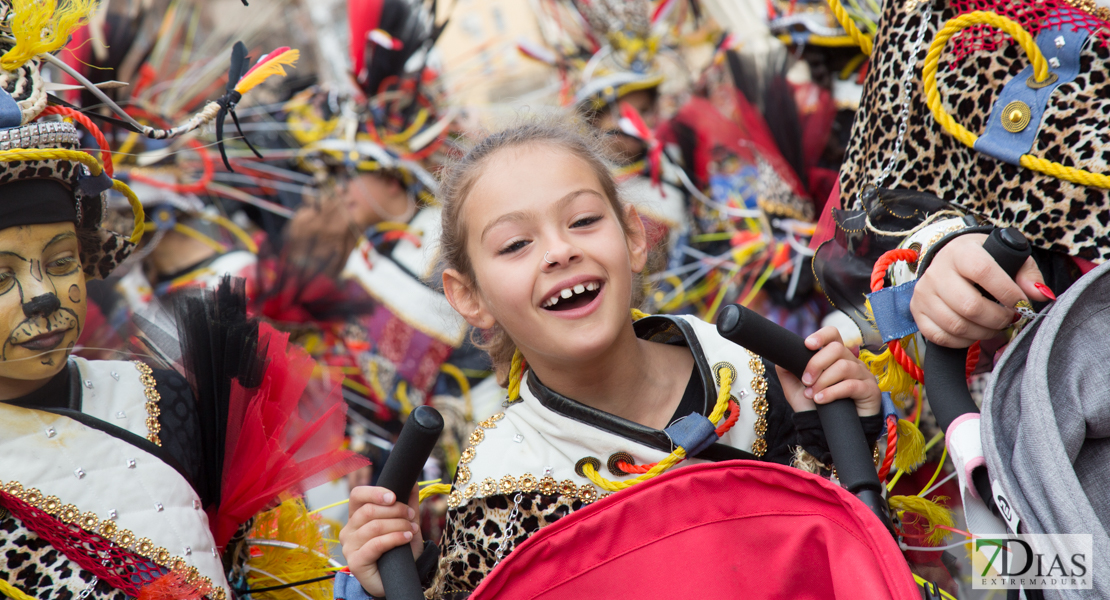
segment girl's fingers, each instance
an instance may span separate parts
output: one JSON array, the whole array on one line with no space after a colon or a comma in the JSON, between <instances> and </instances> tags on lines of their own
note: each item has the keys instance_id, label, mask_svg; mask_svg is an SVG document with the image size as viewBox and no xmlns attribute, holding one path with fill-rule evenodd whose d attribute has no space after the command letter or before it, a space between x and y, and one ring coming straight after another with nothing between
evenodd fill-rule
<instances>
[{"instance_id":1,"label":"girl's fingers","mask_svg":"<svg viewBox=\"0 0 1110 600\"><path fill-rule=\"evenodd\" d=\"M409 543L413 535L411 531L397 531L371 539L359 547L349 549L345 547L343 553L351 567L367 567L376 564L383 554L392 549Z\"/></svg>"},{"instance_id":2,"label":"girl's fingers","mask_svg":"<svg viewBox=\"0 0 1110 600\"><path fill-rule=\"evenodd\" d=\"M954 348L965 348L971 346L976 340L954 336L949 333L939 326L928 316L922 314L915 317L916 323L921 334L929 341L945 347Z\"/></svg>"},{"instance_id":3,"label":"girl's fingers","mask_svg":"<svg viewBox=\"0 0 1110 600\"><path fill-rule=\"evenodd\" d=\"M784 395L790 405L795 412L802 412L815 409L815 405L812 399L808 398L804 395L804 386L795 376L776 365L776 371L783 389Z\"/></svg>"},{"instance_id":4,"label":"girl's fingers","mask_svg":"<svg viewBox=\"0 0 1110 600\"><path fill-rule=\"evenodd\" d=\"M365 503L356 510L350 517L348 521L349 526L356 529L374 520L399 518L411 521L415 520L415 511L409 506L405 504L397 503L387 506L383 506L371 503Z\"/></svg>"},{"instance_id":5,"label":"girl's fingers","mask_svg":"<svg viewBox=\"0 0 1110 600\"><path fill-rule=\"evenodd\" d=\"M411 540L417 529L416 524L406 519L378 519L365 524L344 538L344 551L359 549L381 537L396 533L403 534L408 534L404 542Z\"/></svg>"},{"instance_id":6,"label":"girl's fingers","mask_svg":"<svg viewBox=\"0 0 1110 600\"><path fill-rule=\"evenodd\" d=\"M846 356L852 356L845 346L838 341L832 341L819 350L808 362L801 381L807 386L812 386L818 379L822 373L837 361ZM838 332L836 337L840 338ZM815 336L810 336L811 339Z\"/></svg>"},{"instance_id":7,"label":"girl's fingers","mask_svg":"<svg viewBox=\"0 0 1110 600\"><path fill-rule=\"evenodd\" d=\"M867 416L879 414L881 407L881 396L876 383L859 379L848 379L830 386L818 394L816 400L817 404L824 404L841 399L852 399L856 406L857 414L861 416Z\"/></svg>"},{"instance_id":8,"label":"girl's fingers","mask_svg":"<svg viewBox=\"0 0 1110 600\"><path fill-rule=\"evenodd\" d=\"M1014 312L989 301L980 295L976 298L972 298L974 302L980 302L990 305L997 309L1004 311L1006 324L996 329L984 326L968 319L948 305L941 303L936 305L929 316L932 322L946 334L958 340L978 340L989 339L995 336L1013 321Z\"/></svg>"},{"instance_id":9,"label":"girl's fingers","mask_svg":"<svg viewBox=\"0 0 1110 600\"><path fill-rule=\"evenodd\" d=\"M866 368L858 361L846 359L842 357L824 370L813 384L807 388L806 395L816 401L818 395L836 383L847 380L860 379ZM866 376L872 377L869 371Z\"/></svg>"},{"instance_id":10,"label":"girl's fingers","mask_svg":"<svg viewBox=\"0 0 1110 600\"><path fill-rule=\"evenodd\" d=\"M943 289L936 290L941 301L937 308L945 307L972 325L976 325L987 330L998 331L1008 326L1011 322L1014 311L1010 307L1016 305L1015 301L1004 306L985 297L982 292L974 287L973 282L958 278ZM1017 288L1016 284L1010 281L1011 286Z\"/></svg>"}]
</instances>

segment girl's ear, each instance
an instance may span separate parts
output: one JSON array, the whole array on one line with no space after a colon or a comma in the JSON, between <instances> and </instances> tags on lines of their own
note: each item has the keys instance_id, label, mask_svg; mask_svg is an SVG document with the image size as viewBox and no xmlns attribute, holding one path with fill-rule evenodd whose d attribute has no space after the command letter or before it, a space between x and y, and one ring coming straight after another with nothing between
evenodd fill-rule
<instances>
[{"instance_id":1,"label":"girl's ear","mask_svg":"<svg viewBox=\"0 0 1110 600\"><path fill-rule=\"evenodd\" d=\"M453 308L471 325L479 329L491 329L497 322L486 308L484 302L475 285L466 277L454 269L447 269L443 272L442 279L443 287L446 298Z\"/></svg>"},{"instance_id":2,"label":"girl's ear","mask_svg":"<svg viewBox=\"0 0 1110 600\"><path fill-rule=\"evenodd\" d=\"M645 227L643 222L635 208L632 204L628 204L624 207L625 215L625 222L628 227L627 241L633 272L638 273L642 272L646 265L649 252L649 246Z\"/></svg>"}]
</instances>

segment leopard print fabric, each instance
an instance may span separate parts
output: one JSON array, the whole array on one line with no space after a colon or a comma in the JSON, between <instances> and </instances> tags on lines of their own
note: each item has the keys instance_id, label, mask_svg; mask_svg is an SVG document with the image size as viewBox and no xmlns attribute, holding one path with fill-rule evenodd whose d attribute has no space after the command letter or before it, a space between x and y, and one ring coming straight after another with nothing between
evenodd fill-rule
<instances>
[{"instance_id":1,"label":"leopard print fabric","mask_svg":"<svg viewBox=\"0 0 1110 600\"><path fill-rule=\"evenodd\" d=\"M73 562L36 534L22 526L14 516L7 516L0 520L0 576L13 586L36 598L56 600L75 600L93 584L96 577ZM87 599L94 600L127 600L127 594L101 581L97 581Z\"/></svg>"},{"instance_id":2,"label":"leopard print fabric","mask_svg":"<svg viewBox=\"0 0 1110 600\"><path fill-rule=\"evenodd\" d=\"M935 1L923 44L913 62L908 128L891 175L879 186L927 191L977 214L996 225L1018 227L1036 246L1100 263L1110 257L1110 190L1082 186L997 160L963 145L937 124L926 104L920 73L929 46L940 26L958 13L941 1ZM875 183L895 147L901 111L901 80L915 42L923 9L907 10L913 3L897 0L885 3L868 76L840 178L841 206L850 207L864 186ZM1097 40L1089 39L1081 54L1080 74L1074 81L1061 85L1050 98L1031 155L1097 173L1110 175L1110 77L1106 73L1110 50ZM974 134L983 135L995 99L1012 77L1030 63L1015 42L993 53L980 52L957 63L952 56L950 41L938 69L938 91L947 112Z\"/></svg>"},{"instance_id":3,"label":"leopard print fabric","mask_svg":"<svg viewBox=\"0 0 1110 600\"><path fill-rule=\"evenodd\" d=\"M427 597L453 599L467 596L498 563L498 550L502 551L502 559L534 533L586 505L582 500L568 500L560 495L527 494L520 493L511 495L501 494L472 499L464 504L448 511L447 524L441 544L441 556L436 576L427 593ZM517 514L510 520L515 506Z\"/></svg>"}]
</instances>

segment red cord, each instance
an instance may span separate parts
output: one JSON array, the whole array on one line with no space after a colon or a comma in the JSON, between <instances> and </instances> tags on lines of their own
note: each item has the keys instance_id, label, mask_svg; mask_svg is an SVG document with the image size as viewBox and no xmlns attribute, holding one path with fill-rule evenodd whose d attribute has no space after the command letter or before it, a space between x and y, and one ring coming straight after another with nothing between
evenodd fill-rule
<instances>
[{"instance_id":1,"label":"red cord","mask_svg":"<svg viewBox=\"0 0 1110 600\"><path fill-rule=\"evenodd\" d=\"M890 340L887 345L893 357L896 361L913 379L919 383L923 383L923 371L905 351L902 347L899 340Z\"/></svg>"},{"instance_id":2,"label":"red cord","mask_svg":"<svg viewBox=\"0 0 1110 600\"><path fill-rule=\"evenodd\" d=\"M891 469L895 455L898 437L897 424L897 418L894 414L887 417L887 446L885 456L878 473L880 481L885 480Z\"/></svg>"},{"instance_id":3,"label":"red cord","mask_svg":"<svg viewBox=\"0 0 1110 600\"><path fill-rule=\"evenodd\" d=\"M979 360L981 352L980 342L976 341L969 347L967 357L965 372L965 379L970 378Z\"/></svg>"},{"instance_id":4,"label":"red cord","mask_svg":"<svg viewBox=\"0 0 1110 600\"><path fill-rule=\"evenodd\" d=\"M114 165L112 160L110 147L105 137L97 125L86 116L80 112L70 108L61 106L47 106L41 114L42 116L53 115L59 115L71 118L83 126L93 137L99 146L99 153L104 170L110 178L114 176Z\"/></svg>"},{"instance_id":5,"label":"red cord","mask_svg":"<svg viewBox=\"0 0 1110 600\"><path fill-rule=\"evenodd\" d=\"M872 293L882 289L886 271L891 264L900 261L912 262L918 260L918 254L915 250L909 249L895 249L885 253L878 259L873 268L870 283Z\"/></svg>"}]
</instances>

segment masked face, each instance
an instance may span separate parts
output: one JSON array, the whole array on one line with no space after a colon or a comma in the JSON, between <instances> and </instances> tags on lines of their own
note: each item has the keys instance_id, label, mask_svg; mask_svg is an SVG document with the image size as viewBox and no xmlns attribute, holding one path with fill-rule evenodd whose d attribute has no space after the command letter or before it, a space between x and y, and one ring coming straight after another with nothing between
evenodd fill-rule
<instances>
[{"instance_id":1,"label":"masked face","mask_svg":"<svg viewBox=\"0 0 1110 600\"><path fill-rule=\"evenodd\" d=\"M79 243L72 222L11 227L0 231L0 337L3 341L0 351L0 395L6 387L17 389L25 387L27 382L49 379L61 370L81 331L86 315L86 292L79 254Z\"/></svg>"}]
</instances>

